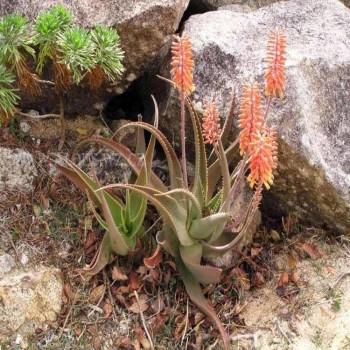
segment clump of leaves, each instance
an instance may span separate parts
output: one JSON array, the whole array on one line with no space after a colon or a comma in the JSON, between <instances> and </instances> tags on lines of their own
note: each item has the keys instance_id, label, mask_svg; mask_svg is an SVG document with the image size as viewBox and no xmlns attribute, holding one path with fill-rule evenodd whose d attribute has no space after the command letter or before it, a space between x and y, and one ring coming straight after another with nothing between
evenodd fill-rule
<instances>
[{"instance_id":1,"label":"clump of leaves","mask_svg":"<svg viewBox=\"0 0 350 350\"><path fill-rule=\"evenodd\" d=\"M3 124L7 124L11 119L15 110L19 97L17 93L19 89L13 88L13 84L15 80L15 76L9 71L0 63L0 126Z\"/></svg>"},{"instance_id":2,"label":"clump of leaves","mask_svg":"<svg viewBox=\"0 0 350 350\"><path fill-rule=\"evenodd\" d=\"M30 72L26 62L27 60L26 54L29 54L34 60L35 56L35 52L31 45L32 41L28 20L23 15L16 14L3 17L0 21L0 57L1 61L6 67L17 75L19 86L34 95L40 94L40 89L37 76Z\"/></svg>"},{"instance_id":3,"label":"clump of leaves","mask_svg":"<svg viewBox=\"0 0 350 350\"><path fill-rule=\"evenodd\" d=\"M17 75L19 87L27 90L32 96L40 93L39 83L53 85L60 101L60 113L43 115L36 117L17 111L20 115L36 119L53 118L61 119L61 139L58 149L62 148L65 138L65 126L63 97L69 90L72 83L80 84L87 75L89 84L93 90L98 89L104 81L113 81L121 77L124 70L122 63L124 53L120 47L120 39L116 30L100 25L89 31L83 28L73 27L73 14L60 5L52 7L49 11L40 14L35 21L33 34L29 23L25 17L16 14L3 17L0 21L0 62L8 69ZM47 61L52 61L54 75L53 82L40 79L29 71L26 61L29 55L36 61L36 69L40 76ZM36 58L33 46L37 47L38 56ZM6 113L7 117L12 117L13 114Z\"/></svg>"},{"instance_id":4,"label":"clump of leaves","mask_svg":"<svg viewBox=\"0 0 350 350\"><path fill-rule=\"evenodd\" d=\"M116 30L102 25L97 25L91 32L92 40L95 46L94 59L94 65L87 75L89 83L93 90L95 90L99 88L103 82L108 80L113 81L119 78L122 74L124 70L122 63L121 63L124 57L124 53L120 46L120 39Z\"/></svg>"},{"instance_id":5,"label":"clump of leaves","mask_svg":"<svg viewBox=\"0 0 350 350\"><path fill-rule=\"evenodd\" d=\"M96 189L96 184L87 191L100 199L108 190L123 189L147 200L154 205L163 221L163 225L156 237L158 244L174 257L177 268L192 302L214 321L223 337L225 349L229 349L229 339L219 318L202 293L200 285L220 282L221 270L210 266L202 265L203 258L218 257L235 247L243 236L261 200L263 185L268 189L273 182L273 172L277 164L277 153L276 134L267 124L267 117L272 96L284 86L284 68L278 66L285 54L285 43L283 35L279 35L278 44L268 50L269 56L276 54L275 59L269 61L268 69L272 72L267 80L267 84L277 86L274 90L266 89L271 92L267 108L263 113L261 93L256 83L246 84L243 89L239 123L241 131L237 140L226 147L233 122L234 92L232 96L231 105L224 124L221 128L216 102L212 100L206 100L204 104L204 116L202 123L189 98L190 93L194 90L192 79L193 64L190 41L185 37L176 37L172 49L173 54L172 67L172 82L179 92L181 104L181 118L182 158L185 162L181 163L170 143L157 126L157 114L155 126L139 121L128 125L147 131L152 135L144 158L139 158L121 145L113 141L100 138L93 138L83 141L82 145L91 142L102 144L120 153L139 177L145 170L149 177L147 184L138 182L131 184L115 184ZM184 124L186 105L188 110L194 133L195 163L194 179L192 184L188 185L186 166ZM150 166L156 140L163 149L168 163L170 182L170 189L151 171ZM248 181L255 191L248 205L238 216L234 216L231 205L248 169L250 169ZM79 185L76 177L80 170L69 163L71 168L58 168L69 178L74 174L74 182ZM243 157L232 173L228 168L239 148ZM207 157L205 144L212 145L212 153ZM280 32L276 31L271 34L271 42ZM108 263L106 258L102 264ZM104 212L106 219L109 214ZM112 250L107 250L109 256Z\"/></svg>"}]
</instances>

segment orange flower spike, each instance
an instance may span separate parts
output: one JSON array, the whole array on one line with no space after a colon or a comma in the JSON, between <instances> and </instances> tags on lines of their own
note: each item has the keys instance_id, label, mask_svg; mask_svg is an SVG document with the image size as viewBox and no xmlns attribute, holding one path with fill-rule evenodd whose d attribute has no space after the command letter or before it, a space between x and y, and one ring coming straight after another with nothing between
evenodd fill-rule
<instances>
[{"instance_id":1,"label":"orange flower spike","mask_svg":"<svg viewBox=\"0 0 350 350\"><path fill-rule=\"evenodd\" d=\"M286 40L284 30L280 30L276 29L271 34L268 42L267 51L267 56L266 60L267 66L266 75L265 73L266 83L265 94L268 95L275 96L278 94L280 98L283 98L283 92L285 81L286 44Z\"/></svg>"},{"instance_id":2,"label":"orange flower spike","mask_svg":"<svg viewBox=\"0 0 350 350\"><path fill-rule=\"evenodd\" d=\"M273 176L272 172L277 166L277 149L276 134L274 130L270 128L266 128L262 134L258 133L254 134L253 142L251 142L250 153L250 169L251 173L249 174L248 179L250 187L260 183L264 184L267 189L269 189L273 182Z\"/></svg>"},{"instance_id":3,"label":"orange flower spike","mask_svg":"<svg viewBox=\"0 0 350 350\"><path fill-rule=\"evenodd\" d=\"M172 44L171 50L172 54L171 69L172 80L180 92L187 96L191 94L194 91L195 87L193 83L193 74L194 64L190 41L187 36L179 37L181 36L174 36L174 40Z\"/></svg>"},{"instance_id":4,"label":"orange flower spike","mask_svg":"<svg viewBox=\"0 0 350 350\"><path fill-rule=\"evenodd\" d=\"M262 129L264 122L262 104L262 99L260 91L257 82L252 84L245 84L243 87L243 92L241 100L241 105L239 119L239 128L242 129L240 133L240 151L241 155L247 150L249 149L249 144L251 143L253 134L256 133Z\"/></svg>"},{"instance_id":5,"label":"orange flower spike","mask_svg":"<svg viewBox=\"0 0 350 350\"><path fill-rule=\"evenodd\" d=\"M217 105L215 101L210 101L206 100L204 103L204 107L203 126L202 124L203 130L203 134L206 144L216 144L220 137L221 131L219 119L219 115L217 109Z\"/></svg>"}]
</instances>

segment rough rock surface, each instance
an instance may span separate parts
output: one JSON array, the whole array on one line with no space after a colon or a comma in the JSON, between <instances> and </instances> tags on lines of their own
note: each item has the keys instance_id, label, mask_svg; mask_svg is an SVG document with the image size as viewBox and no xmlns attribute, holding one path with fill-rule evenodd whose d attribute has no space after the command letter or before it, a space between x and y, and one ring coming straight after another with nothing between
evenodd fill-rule
<instances>
[{"instance_id":1,"label":"rough rock surface","mask_svg":"<svg viewBox=\"0 0 350 350\"><path fill-rule=\"evenodd\" d=\"M28 1L22 0L0 1L0 16L15 12L24 14L32 20L39 12L44 11L59 3L73 12L75 16L77 24L90 28L97 24L103 24L116 28L120 34L122 47L125 52L125 58L123 62L126 69L122 82L117 82L114 89L118 93L124 92L131 82L141 75L151 63L164 43L177 29L183 14L190 0L95 0L91 1L83 0L74 1L68 0L49 0L45 1L33 0ZM92 109L92 104L100 99L106 100L106 93L90 94L92 99L86 104L86 97L87 89L75 88L71 97L68 96L66 113L72 114L76 112L85 113ZM55 101L50 99L51 107L45 99L39 99L40 103L49 108L53 108ZM30 101L25 101L27 108L36 108ZM47 97L55 94L51 91L47 91Z\"/></svg>"},{"instance_id":2,"label":"rough rock surface","mask_svg":"<svg viewBox=\"0 0 350 350\"><path fill-rule=\"evenodd\" d=\"M14 189L19 190L25 192L29 191L33 189L33 182L37 173L37 171L34 163L34 159L32 155L26 151L19 149L12 149L0 147L0 191L10 189Z\"/></svg>"},{"instance_id":3,"label":"rough rock surface","mask_svg":"<svg viewBox=\"0 0 350 350\"><path fill-rule=\"evenodd\" d=\"M196 88L194 98L198 105L206 96L216 96L222 113L228 110L231 87L235 85L240 93L242 83L256 79L263 84L265 50L270 30L276 27L285 28L287 39L287 75L285 99L274 103L270 115L270 123L278 128L279 146L279 166L270 195L274 200L269 210L275 209L276 214L295 211L303 219L315 225L326 224L338 232L346 232L350 227L350 111L349 107L350 91L350 11L337 0L297 0L276 3L248 13L240 13L228 11L216 11L190 17L185 26L185 33L190 36L193 46L195 65L195 80ZM171 107L175 99L171 98L168 104L168 110L164 112L163 125L170 133L174 133L174 121L178 116L178 111Z\"/></svg>"},{"instance_id":4,"label":"rough rock surface","mask_svg":"<svg viewBox=\"0 0 350 350\"><path fill-rule=\"evenodd\" d=\"M221 8L221 7L226 6L237 5L246 6L252 9L256 9L282 0L193 0L194 4L201 9L212 10L222 9Z\"/></svg>"},{"instance_id":5,"label":"rough rock surface","mask_svg":"<svg viewBox=\"0 0 350 350\"><path fill-rule=\"evenodd\" d=\"M0 338L18 332L22 335L26 335L33 334L37 327L47 322L52 322L56 320L57 315L60 311L62 302L61 296L63 287L61 272L58 269L42 268L25 272L21 272L15 271L10 274L5 275L0 281Z\"/></svg>"}]
</instances>

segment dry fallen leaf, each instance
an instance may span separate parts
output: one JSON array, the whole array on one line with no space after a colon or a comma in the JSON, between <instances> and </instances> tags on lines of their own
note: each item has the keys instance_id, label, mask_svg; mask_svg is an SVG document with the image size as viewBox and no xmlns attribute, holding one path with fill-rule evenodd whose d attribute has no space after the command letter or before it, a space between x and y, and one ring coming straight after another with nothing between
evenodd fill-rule
<instances>
[{"instance_id":1,"label":"dry fallen leaf","mask_svg":"<svg viewBox=\"0 0 350 350\"><path fill-rule=\"evenodd\" d=\"M297 260L292 254L288 254L287 260L288 258L288 264L291 269L294 269L295 268L297 264Z\"/></svg>"},{"instance_id":2,"label":"dry fallen leaf","mask_svg":"<svg viewBox=\"0 0 350 350\"><path fill-rule=\"evenodd\" d=\"M262 249L263 248L258 248L252 247L251 250L251 258L253 258L259 255Z\"/></svg>"},{"instance_id":3,"label":"dry fallen leaf","mask_svg":"<svg viewBox=\"0 0 350 350\"><path fill-rule=\"evenodd\" d=\"M242 287L246 290L249 290L250 288L250 282L248 277L245 271L242 269L238 267L236 267L232 269L231 274L234 278L234 284L238 287Z\"/></svg>"},{"instance_id":4,"label":"dry fallen leaf","mask_svg":"<svg viewBox=\"0 0 350 350\"><path fill-rule=\"evenodd\" d=\"M103 307L104 318L108 319L111 314L113 310L113 306L108 298L107 300L106 298L106 301Z\"/></svg>"},{"instance_id":5,"label":"dry fallen leaf","mask_svg":"<svg viewBox=\"0 0 350 350\"><path fill-rule=\"evenodd\" d=\"M296 285L300 288L303 287L304 284L302 280L301 279L301 273L297 271L296 271L291 274L290 275L290 280Z\"/></svg>"},{"instance_id":6,"label":"dry fallen leaf","mask_svg":"<svg viewBox=\"0 0 350 350\"><path fill-rule=\"evenodd\" d=\"M263 276L260 272L256 272L252 274L251 281L253 286L257 286L257 287L261 286L265 284L265 281Z\"/></svg>"},{"instance_id":7,"label":"dry fallen leaf","mask_svg":"<svg viewBox=\"0 0 350 350\"><path fill-rule=\"evenodd\" d=\"M148 308L148 303L149 297L145 294L143 294L139 296L139 305L135 299L135 301L128 309L132 312L137 314L140 313L140 308L142 312L146 311Z\"/></svg>"},{"instance_id":8,"label":"dry fallen leaf","mask_svg":"<svg viewBox=\"0 0 350 350\"><path fill-rule=\"evenodd\" d=\"M129 275L130 283L130 289L132 290L136 290L140 287L140 283L141 284L139 279L137 275L134 271L131 271Z\"/></svg>"},{"instance_id":9,"label":"dry fallen leaf","mask_svg":"<svg viewBox=\"0 0 350 350\"><path fill-rule=\"evenodd\" d=\"M119 267L115 266L114 266L112 270L112 278L113 280L122 281L128 280L127 274L126 276Z\"/></svg>"},{"instance_id":10,"label":"dry fallen leaf","mask_svg":"<svg viewBox=\"0 0 350 350\"><path fill-rule=\"evenodd\" d=\"M271 238L275 241L280 241L281 239L279 232L275 230L270 230L270 234Z\"/></svg>"},{"instance_id":11,"label":"dry fallen leaf","mask_svg":"<svg viewBox=\"0 0 350 350\"><path fill-rule=\"evenodd\" d=\"M282 273L279 279L278 286L282 286L288 283L289 281L289 276L287 272L283 272L285 273Z\"/></svg>"},{"instance_id":12,"label":"dry fallen leaf","mask_svg":"<svg viewBox=\"0 0 350 350\"><path fill-rule=\"evenodd\" d=\"M63 290L63 298L62 298L64 303L66 303L71 300L73 300L74 296L73 289L70 283L65 283Z\"/></svg>"},{"instance_id":13,"label":"dry fallen leaf","mask_svg":"<svg viewBox=\"0 0 350 350\"><path fill-rule=\"evenodd\" d=\"M103 285L99 285L91 291L91 293L89 297L89 301L92 303L97 303L100 299L104 293L105 289L105 286Z\"/></svg>"},{"instance_id":14,"label":"dry fallen leaf","mask_svg":"<svg viewBox=\"0 0 350 350\"><path fill-rule=\"evenodd\" d=\"M149 268L155 268L162 260L162 253L163 253L160 245L158 244L156 249L153 254L153 255L147 258L144 258L144 264Z\"/></svg>"},{"instance_id":15,"label":"dry fallen leaf","mask_svg":"<svg viewBox=\"0 0 350 350\"><path fill-rule=\"evenodd\" d=\"M321 255L316 245L314 244L308 243L304 243L302 247L302 248L309 256L313 261L318 260L321 256Z\"/></svg>"}]
</instances>

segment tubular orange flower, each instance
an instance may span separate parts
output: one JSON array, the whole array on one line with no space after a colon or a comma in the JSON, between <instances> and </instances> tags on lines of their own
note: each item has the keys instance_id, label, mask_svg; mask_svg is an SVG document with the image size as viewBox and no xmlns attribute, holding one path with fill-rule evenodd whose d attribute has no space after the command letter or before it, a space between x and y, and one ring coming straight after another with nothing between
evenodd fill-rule
<instances>
[{"instance_id":1,"label":"tubular orange flower","mask_svg":"<svg viewBox=\"0 0 350 350\"><path fill-rule=\"evenodd\" d=\"M179 37L181 36L174 36L174 40L172 44L171 50L172 54L171 69L172 80L180 92L187 96L193 92L195 88L193 82L193 73L194 65L192 52L191 48L191 44L187 36Z\"/></svg>"},{"instance_id":2,"label":"tubular orange flower","mask_svg":"<svg viewBox=\"0 0 350 350\"><path fill-rule=\"evenodd\" d=\"M243 87L243 92L241 100L241 105L239 119L239 128L242 129L240 133L240 151L241 155L248 149L252 139L252 134L259 132L262 128L264 124L263 112L262 107L262 99L259 87L257 83L251 84L245 84Z\"/></svg>"},{"instance_id":3,"label":"tubular orange flower","mask_svg":"<svg viewBox=\"0 0 350 350\"><path fill-rule=\"evenodd\" d=\"M221 131L218 112L217 109L217 105L215 101L204 100L204 109L203 126L202 124L203 130L203 135L206 143L212 144L216 144L220 137Z\"/></svg>"},{"instance_id":4,"label":"tubular orange flower","mask_svg":"<svg viewBox=\"0 0 350 350\"><path fill-rule=\"evenodd\" d=\"M277 166L277 151L276 132L272 128L266 127L263 133L258 132L253 134L253 139L250 145L250 169L251 173L249 174L248 179L250 187L252 187L256 184L263 184L268 190L273 182L273 176L272 172Z\"/></svg>"},{"instance_id":5,"label":"tubular orange flower","mask_svg":"<svg viewBox=\"0 0 350 350\"><path fill-rule=\"evenodd\" d=\"M265 94L275 96L278 94L283 99L283 92L285 80L286 40L284 30L280 30L276 29L271 34L268 42L267 51L267 56L266 60L267 66L266 75L265 73L266 83Z\"/></svg>"}]
</instances>

